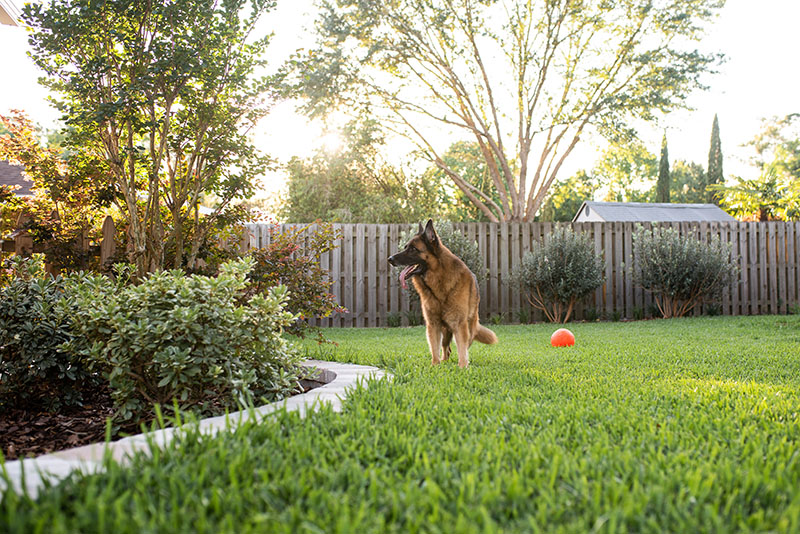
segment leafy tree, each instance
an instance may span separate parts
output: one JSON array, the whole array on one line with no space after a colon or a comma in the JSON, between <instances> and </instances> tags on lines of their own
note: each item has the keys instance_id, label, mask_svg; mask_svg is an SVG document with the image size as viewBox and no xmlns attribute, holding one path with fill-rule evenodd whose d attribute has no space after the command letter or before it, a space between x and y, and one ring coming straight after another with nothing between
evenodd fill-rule
<instances>
[{"instance_id":1,"label":"leafy tree","mask_svg":"<svg viewBox=\"0 0 800 534\"><path fill-rule=\"evenodd\" d=\"M787 211L787 200L792 197L787 197L786 185L781 179L775 169L770 167L765 170L757 177L753 179L746 179L739 177L734 177L737 183L731 186L716 184L709 186L720 198L721 205L734 216L741 219L764 221L797 218L800 213L800 205L795 206Z\"/></svg>"},{"instance_id":2,"label":"leafy tree","mask_svg":"<svg viewBox=\"0 0 800 534\"><path fill-rule=\"evenodd\" d=\"M710 144L709 157L707 172L707 186L712 186L716 184L724 184L723 167L722 169L723 161L719 129L719 124L717 115L715 114L712 126L711 140ZM718 189L711 188L707 188L707 202L711 203L720 204L720 199Z\"/></svg>"},{"instance_id":3,"label":"leafy tree","mask_svg":"<svg viewBox=\"0 0 800 534\"><path fill-rule=\"evenodd\" d=\"M286 197L280 214L283 219L293 222L306 223L320 219L330 222L398 223L416 221L426 217L441 215L451 203L443 184L435 176L420 180L407 176L403 170L387 163L380 156L379 148L384 142L374 122L349 125L344 132L346 148L337 154L321 150L313 157L305 160L293 158L286 167L289 173Z\"/></svg>"},{"instance_id":4,"label":"leafy tree","mask_svg":"<svg viewBox=\"0 0 800 534\"><path fill-rule=\"evenodd\" d=\"M670 201L670 185L671 181L668 150L666 134L663 135L660 158L658 177L656 187L656 202L667 203Z\"/></svg>"},{"instance_id":5,"label":"leafy tree","mask_svg":"<svg viewBox=\"0 0 800 534\"><path fill-rule=\"evenodd\" d=\"M598 182L598 186L606 191L604 200L620 202L648 202L653 200L652 184L657 176L658 162L657 157L648 150L640 140L633 140L628 142L613 144L603 153L593 169L592 174Z\"/></svg>"},{"instance_id":6,"label":"leafy tree","mask_svg":"<svg viewBox=\"0 0 800 534\"><path fill-rule=\"evenodd\" d=\"M490 173L480 147L477 143L468 141L459 141L452 144L442 156L443 160L448 167L454 170L462 177L464 181L478 189L485 195L492 197L495 202L500 202L498 194L494 188ZM442 214L440 218L456 221L488 222L489 218L474 204L470 200L461 189L455 188L446 200L448 207L447 212ZM425 173L423 177L425 181L431 180L434 184L452 183L446 172L434 164Z\"/></svg>"},{"instance_id":7,"label":"leafy tree","mask_svg":"<svg viewBox=\"0 0 800 534\"><path fill-rule=\"evenodd\" d=\"M79 152L67 152L52 142L46 148L41 145L41 132L24 113L16 110L7 115L0 115L0 123L8 133L0 137L0 159L20 166L33 183L34 198L22 201L9 197L2 204L5 218L10 218L22 211L31 219L25 225L36 244L47 244L45 255L48 263L59 269L85 269L89 267L87 256L84 252L81 241L91 235L96 237L106 213L103 208L109 206L114 194L108 186L107 169L102 160ZM8 220L3 223L4 230L10 229Z\"/></svg>"},{"instance_id":8,"label":"leafy tree","mask_svg":"<svg viewBox=\"0 0 800 534\"><path fill-rule=\"evenodd\" d=\"M720 197L722 205L730 212L739 218L763 221L770 220L800 220L800 128L800 114L791 114L785 117L764 120L760 131L748 145L752 146L756 153L753 162L762 172L755 178L734 177L737 182L733 185L715 184L710 186Z\"/></svg>"},{"instance_id":9,"label":"leafy tree","mask_svg":"<svg viewBox=\"0 0 800 534\"><path fill-rule=\"evenodd\" d=\"M567 222L572 221L584 201L592 200L596 186L593 179L585 171L581 170L567 180L555 184L551 189L541 211L540 220L545 221Z\"/></svg>"},{"instance_id":10,"label":"leafy tree","mask_svg":"<svg viewBox=\"0 0 800 534\"><path fill-rule=\"evenodd\" d=\"M781 118L777 117L763 120L761 130L749 144L756 150L756 157L752 160L762 170L770 166L774 167L776 173L795 181L800 180L800 113L793 113Z\"/></svg>"},{"instance_id":11,"label":"leafy tree","mask_svg":"<svg viewBox=\"0 0 800 534\"><path fill-rule=\"evenodd\" d=\"M655 3L651 0L625 0L614 2L583 2L576 0L489 2L477 0L340 0L323 2L319 23L320 47L297 58L297 89L309 98L308 112L315 115L337 107L371 106L389 128L415 139L425 157L441 169L476 207L491 221L532 221L565 161L580 140L594 130L613 140L630 131L631 119L652 120L657 113L682 107L689 92L700 86L699 77L711 68L716 59L690 46L702 37L704 26L725 3L720 0L693 0ZM466 132L479 145L499 201L471 184L441 156L437 136L448 129Z\"/></svg>"},{"instance_id":12,"label":"leafy tree","mask_svg":"<svg viewBox=\"0 0 800 534\"><path fill-rule=\"evenodd\" d=\"M157 0L153 2L56 0L46 4L32 3L25 6L23 18L33 30L30 39L33 60L47 75L44 83L60 95L58 104L70 129L66 142L77 151L103 161L110 180L118 195L115 199L127 217L131 261L136 264L138 275L164 267L167 249L174 250L173 266L193 265L209 231L234 199L252 194L254 178L263 172L268 162L250 143L246 132L267 111L263 96L274 85L275 78L253 78L254 73L266 65L262 57L269 38L249 38L259 18L274 7L274 0L234 0L218 3L211 0ZM201 194L211 191L220 200L213 214L200 219L197 207Z\"/></svg>"},{"instance_id":13,"label":"leafy tree","mask_svg":"<svg viewBox=\"0 0 800 534\"><path fill-rule=\"evenodd\" d=\"M671 167L670 178L670 197L671 201L679 203L707 203L707 197L705 177L705 173L702 165L692 162L688 162L684 160L676 160Z\"/></svg>"}]
</instances>

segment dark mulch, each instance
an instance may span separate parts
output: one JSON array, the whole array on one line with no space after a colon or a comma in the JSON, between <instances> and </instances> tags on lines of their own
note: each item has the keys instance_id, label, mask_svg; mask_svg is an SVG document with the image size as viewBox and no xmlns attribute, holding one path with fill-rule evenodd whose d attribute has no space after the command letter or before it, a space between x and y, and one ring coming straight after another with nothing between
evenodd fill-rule
<instances>
[{"instance_id":1,"label":"dark mulch","mask_svg":"<svg viewBox=\"0 0 800 534\"><path fill-rule=\"evenodd\" d=\"M84 406L66 409L57 413L33 410L13 409L5 409L0 412L0 450L7 460L39 455L105 440L106 419L112 417L114 412L111 398L107 389L103 388L88 395L84 394Z\"/></svg>"},{"instance_id":2,"label":"dark mulch","mask_svg":"<svg viewBox=\"0 0 800 534\"><path fill-rule=\"evenodd\" d=\"M88 395L84 394L84 403L83 407L66 409L59 413L14 409L3 409L0 413L0 450L6 460L30 457L104 441L106 430L106 422L114 413L112 400L107 389L103 388ZM311 380L301 380L301 388L296 395L325 384ZM116 430L121 433L129 434L139 432L136 426Z\"/></svg>"}]
</instances>

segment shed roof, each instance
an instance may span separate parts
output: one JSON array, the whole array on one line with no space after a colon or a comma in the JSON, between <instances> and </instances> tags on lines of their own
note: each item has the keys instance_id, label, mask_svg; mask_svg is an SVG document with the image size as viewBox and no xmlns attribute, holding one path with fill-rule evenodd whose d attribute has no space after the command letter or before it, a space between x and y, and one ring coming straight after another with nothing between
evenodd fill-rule
<instances>
[{"instance_id":1,"label":"shed roof","mask_svg":"<svg viewBox=\"0 0 800 534\"><path fill-rule=\"evenodd\" d=\"M13 165L5 161L0 161L0 186L4 185L13 187L20 186L14 191L17 196L27 196L34 195L30 187L33 185L31 181L23 175L23 169L21 166Z\"/></svg>"},{"instance_id":2,"label":"shed roof","mask_svg":"<svg viewBox=\"0 0 800 534\"><path fill-rule=\"evenodd\" d=\"M20 12L13 0L0 0L0 24L4 24L12 26L20 26Z\"/></svg>"},{"instance_id":3,"label":"shed roof","mask_svg":"<svg viewBox=\"0 0 800 534\"><path fill-rule=\"evenodd\" d=\"M592 220L597 220L619 222L699 222L705 221L712 222L736 222L735 218L728 214L715 204L640 203L634 202L605 202L585 201L573 219L573 222L579 222L586 219L586 215L593 216Z\"/></svg>"}]
</instances>

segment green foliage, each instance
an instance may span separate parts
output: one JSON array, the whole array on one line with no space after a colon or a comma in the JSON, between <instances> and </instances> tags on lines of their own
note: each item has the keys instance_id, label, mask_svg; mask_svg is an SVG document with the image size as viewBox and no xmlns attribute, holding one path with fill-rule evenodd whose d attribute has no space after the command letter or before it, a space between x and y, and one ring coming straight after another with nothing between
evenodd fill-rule
<instances>
[{"instance_id":1,"label":"green foliage","mask_svg":"<svg viewBox=\"0 0 800 534\"><path fill-rule=\"evenodd\" d=\"M499 325L504 324L506 321L505 315L501 313L499 314L492 314L489 318L489 323L496 326Z\"/></svg>"},{"instance_id":2,"label":"green foliage","mask_svg":"<svg viewBox=\"0 0 800 534\"><path fill-rule=\"evenodd\" d=\"M424 324L424 319L420 310L410 310L405 313L406 319L410 326L418 326ZM416 295L416 293L413 294Z\"/></svg>"},{"instance_id":3,"label":"green foliage","mask_svg":"<svg viewBox=\"0 0 800 534\"><path fill-rule=\"evenodd\" d=\"M401 326L402 322L402 316L398 313L391 313L387 318L387 326L391 328L396 328Z\"/></svg>"},{"instance_id":4,"label":"green foliage","mask_svg":"<svg viewBox=\"0 0 800 534\"><path fill-rule=\"evenodd\" d=\"M756 150L756 156L753 160L756 165L762 169L772 166L779 175L789 176L796 181L800 179L800 113L793 113L783 117L774 117L763 121L760 131L752 141L748 144Z\"/></svg>"},{"instance_id":5,"label":"green foliage","mask_svg":"<svg viewBox=\"0 0 800 534\"><path fill-rule=\"evenodd\" d=\"M280 213L281 218L292 223L306 223L319 219L331 222L356 223L405 223L443 214L452 203L441 180L415 178L407 175L403 169L386 163L378 152L385 141L372 120L361 124L353 123L344 130L345 148L336 154L320 149L313 158L305 159L293 158L288 164L287 194Z\"/></svg>"},{"instance_id":6,"label":"green foliage","mask_svg":"<svg viewBox=\"0 0 800 534\"><path fill-rule=\"evenodd\" d=\"M279 232L275 226L270 228L270 243L264 248L252 250L249 254L255 262L247 277L247 295L268 294L274 286L282 285L288 289L288 297L284 307L295 316L295 321L286 326L286 332L303 338L308 327L308 319L314 317L328 317L332 313L345 312L344 308L337 303L330 289L334 282L320 266L320 255L336 248L336 241L341 239L341 231L334 231L331 223L320 223L317 229L312 230L311 226L297 227ZM321 330L317 339L323 340Z\"/></svg>"},{"instance_id":7,"label":"green foliage","mask_svg":"<svg viewBox=\"0 0 800 534\"><path fill-rule=\"evenodd\" d=\"M719 195L721 204L727 212L740 219L756 220L762 222L779 219L790 220L800 218L800 202L793 202L794 198L790 193L792 184L784 182L773 167L768 167L757 177L753 179L734 177L737 182L733 185L724 185L714 184L708 187Z\"/></svg>"},{"instance_id":8,"label":"green foliage","mask_svg":"<svg viewBox=\"0 0 800 534\"><path fill-rule=\"evenodd\" d=\"M791 114L783 118L776 118L765 120L757 136L749 143L757 152L753 162L762 172L755 178L734 177L737 182L732 185L715 184L713 188L725 209L738 218L763 221L772 220L800 220L800 128L800 114Z\"/></svg>"},{"instance_id":9,"label":"green foliage","mask_svg":"<svg viewBox=\"0 0 800 534\"><path fill-rule=\"evenodd\" d=\"M692 162L687 162L683 160L678 160L671 166L670 179L670 201L678 203L707 203L707 198L705 172L702 165Z\"/></svg>"},{"instance_id":10,"label":"green foliage","mask_svg":"<svg viewBox=\"0 0 800 534\"><path fill-rule=\"evenodd\" d=\"M287 299L287 289L280 285L241 304L247 284L247 276L255 263L251 258L222 265L216 278L197 275L188 276L178 270L153 273L138 285L125 285L125 278L132 273L119 268L115 282L102 275L70 275L67 279L73 308L74 332L81 343L68 343L63 347L84 356L108 380L120 421L137 421L150 417L153 404L170 406L175 399L181 409L206 411L210 405L233 407L255 401L280 399L298 387L298 353L280 334L295 318L283 308Z\"/></svg>"},{"instance_id":11,"label":"green foliage","mask_svg":"<svg viewBox=\"0 0 800 534\"><path fill-rule=\"evenodd\" d=\"M544 245L536 243L532 251L525 254L520 264L514 272L513 277L520 288L524 290L531 305L544 312L550 322L567 322L571 316L575 303L599 287L603 282L603 259L595 254L593 246L588 236L575 233L566 228L557 228L547 237Z\"/></svg>"},{"instance_id":12,"label":"green foliage","mask_svg":"<svg viewBox=\"0 0 800 534\"><path fill-rule=\"evenodd\" d=\"M59 305L65 298L65 281L60 277L54 277L44 271L44 263L41 254L28 259L13 256L8 267L13 278L9 286L0 288L0 407L22 408L33 411L40 409L51 411L80 405L83 397L82 392L97 386L98 378L89 372L86 362L76 354L62 349L61 345L73 340L73 309L68 305Z\"/></svg>"},{"instance_id":13,"label":"green foliage","mask_svg":"<svg viewBox=\"0 0 800 534\"><path fill-rule=\"evenodd\" d=\"M501 201L492 181L489 169L478 144L474 142L458 141L451 145L442 156L442 160L447 169L458 174L464 181L491 198L497 203ZM491 219L472 203L462 190L456 187L451 197L445 200L444 205L439 209L443 212L436 218L462 222L486 222ZM426 182L441 184L450 182L448 175L440 166L432 165L421 178Z\"/></svg>"},{"instance_id":14,"label":"green foliage","mask_svg":"<svg viewBox=\"0 0 800 534\"><path fill-rule=\"evenodd\" d=\"M577 345L567 350L549 347L553 325L498 326L499 345L473 345L470 372L462 372L453 361L431 369L424 329L336 329L332 334L339 347L307 345L310 357L384 367L394 375L393 380L372 380L348 392L341 413L326 407L305 416L280 412L265 421L211 436L193 432L150 455L138 454L126 466L111 461L99 475L77 475L61 484L44 489L35 500L9 493L0 498L0 530L9 534L38 532L168 532L229 533L352 532L362 534L407 533L651 533L774 532L787 534L800 531L796 434L800 409L800 362L796 356L800 316L698 318L640 322L571 324Z\"/></svg>"},{"instance_id":15,"label":"green foliage","mask_svg":"<svg viewBox=\"0 0 800 534\"><path fill-rule=\"evenodd\" d=\"M581 170L564 182L560 182L551 187L546 201L543 205L539 220L543 221L566 222L572 221L584 201L592 201L596 185L593 179L585 171Z\"/></svg>"},{"instance_id":16,"label":"green foliage","mask_svg":"<svg viewBox=\"0 0 800 534\"><path fill-rule=\"evenodd\" d=\"M656 202L663 203L669 203L670 201L671 180L667 141L666 135L665 133L662 142L659 164L658 177L656 185Z\"/></svg>"},{"instance_id":17,"label":"green foliage","mask_svg":"<svg viewBox=\"0 0 800 534\"><path fill-rule=\"evenodd\" d=\"M706 202L720 204L720 196L718 191L713 187L722 185L725 181L723 171L723 157L721 147L719 124L717 115L715 114L712 125L712 129L707 170L707 198Z\"/></svg>"},{"instance_id":18,"label":"green foliage","mask_svg":"<svg viewBox=\"0 0 800 534\"><path fill-rule=\"evenodd\" d=\"M96 258L86 253L83 245L84 239L99 239L102 223L114 194L103 177L107 171L102 161L78 152L69 151L57 144L55 138L46 147L41 144L42 132L23 112L13 111L8 115L0 115L0 124L4 124L8 134L0 137L0 160L6 160L24 170L25 174L32 182L33 197L19 200L6 197L0 200L0 209L4 213L0 229L4 232L21 229L26 230L36 246L42 247L47 263L59 270L99 269ZM24 224L17 228L17 218L23 214Z\"/></svg>"},{"instance_id":19,"label":"green foliage","mask_svg":"<svg viewBox=\"0 0 800 534\"><path fill-rule=\"evenodd\" d=\"M652 185L657 176L658 168L658 159L640 140L634 139L612 144L601 156L591 173L593 177L598 183L598 187L606 191L603 200L618 202L652 202L653 195Z\"/></svg>"},{"instance_id":20,"label":"green foliage","mask_svg":"<svg viewBox=\"0 0 800 534\"><path fill-rule=\"evenodd\" d=\"M634 273L635 283L653 293L654 300L662 316L666 318L681 317L703 303L719 298L726 287L730 287L737 279L738 271L735 260L731 258L730 245L722 243L717 236L706 244L693 237L682 236L673 228L648 230L640 228L633 235L634 254L638 258L639 268Z\"/></svg>"},{"instance_id":21,"label":"green foliage","mask_svg":"<svg viewBox=\"0 0 800 534\"><path fill-rule=\"evenodd\" d=\"M705 28L725 2L718 0L690 0L678 3L631 0L620 2L515 1L503 3L471 0L456 3L433 0L413 1L349 0L323 2L318 21L319 45L294 59L294 93L308 98L307 111L314 116L337 110L368 107L385 127L410 137L488 221L533 221L564 162L590 128L613 141L630 134L636 121L651 121L662 112L684 107L686 98L719 58L693 48L702 39ZM445 161L437 146L442 132L456 129L478 145L492 184L492 194L486 194ZM517 147L507 154L507 146Z\"/></svg>"},{"instance_id":22,"label":"green foliage","mask_svg":"<svg viewBox=\"0 0 800 534\"><path fill-rule=\"evenodd\" d=\"M590 308L585 310L584 314L585 320L589 322L593 322L598 321L601 317L601 312L596 308Z\"/></svg>"},{"instance_id":23,"label":"green foliage","mask_svg":"<svg viewBox=\"0 0 800 534\"><path fill-rule=\"evenodd\" d=\"M136 264L138 277L166 266L166 250L173 249L173 267L193 266L209 232L232 201L252 194L256 178L264 172L270 160L256 150L247 133L266 112L266 94L274 88L276 77L257 77L267 68L263 56L270 36L254 37L253 31L261 16L274 7L274 0L233 0L219 3L209 0L158 0L153 2L58 0L46 3L30 3L23 10L23 17L31 30L32 59L47 74L41 79L54 93L69 129L66 143L73 151L103 164L95 179L113 188L115 202L125 215L131 244L130 261ZM219 200L213 214L202 218L196 216L200 195L212 193Z\"/></svg>"}]
</instances>

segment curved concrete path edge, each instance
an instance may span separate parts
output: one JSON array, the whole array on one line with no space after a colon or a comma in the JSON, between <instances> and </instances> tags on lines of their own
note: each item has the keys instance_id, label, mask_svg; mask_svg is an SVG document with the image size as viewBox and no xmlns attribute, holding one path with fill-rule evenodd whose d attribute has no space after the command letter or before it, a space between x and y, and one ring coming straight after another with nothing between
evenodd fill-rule
<instances>
[{"instance_id":1,"label":"curved concrete path edge","mask_svg":"<svg viewBox=\"0 0 800 534\"><path fill-rule=\"evenodd\" d=\"M78 469L86 474L103 471L103 459L107 449L113 459L124 465L135 452L149 451L152 443L160 447L165 447L182 428L168 428L124 438L113 442L92 444L36 457L6 462L4 466L0 466L0 495L9 488L2 475L4 471L8 477L12 490L19 494L26 493L32 498L36 497L45 483L54 484ZM316 380L326 383L305 393L250 410L244 410L199 421L198 426L202 433L213 434L236 427L249 420L261 421L274 412L282 409L299 412L302 417L324 403L331 405L334 411L341 411L342 401L351 387L364 380L371 378L377 379L387 376L386 372L376 367L314 360L305 360L302 365L320 370Z\"/></svg>"}]
</instances>

